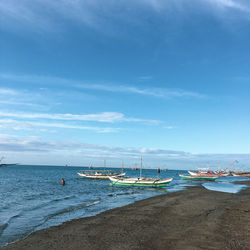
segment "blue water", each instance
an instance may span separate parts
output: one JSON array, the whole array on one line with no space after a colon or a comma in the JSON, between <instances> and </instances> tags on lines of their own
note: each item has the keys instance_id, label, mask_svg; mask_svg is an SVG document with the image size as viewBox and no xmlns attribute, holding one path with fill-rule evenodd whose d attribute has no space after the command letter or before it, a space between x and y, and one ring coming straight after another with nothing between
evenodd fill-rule
<instances>
[{"instance_id":1,"label":"blue water","mask_svg":"<svg viewBox=\"0 0 250 250\"><path fill-rule=\"evenodd\" d=\"M187 171L174 171L176 170L161 171L160 176L162 178L174 177L174 179L167 188L161 189L134 188L124 187L122 188L110 186L109 180L94 180L81 178L76 174L79 170L85 168L58 166L18 166L0 167L0 247L24 237L32 232L65 222L73 219L91 216L106 210L126 205L134 202L140 200L169 192L174 192L182 190L189 186L202 184L199 182L193 182L180 180L178 174L187 174ZM245 187L244 185L238 185L230 183L234 178L227 177L225 178L219 178L216 182L203 184L208 189L219 191L223 191L223 188L227 187L226 192L236 192ZM143 169L143 176L148 177L157 177L157 171L154 169ZM125 169L127 176L139 177L139 170ZM66 183L65 187L60 185L61 178L65 178ZM111 169L114 171L120 171L120 169Z\"/></svg>"}]
</instances>

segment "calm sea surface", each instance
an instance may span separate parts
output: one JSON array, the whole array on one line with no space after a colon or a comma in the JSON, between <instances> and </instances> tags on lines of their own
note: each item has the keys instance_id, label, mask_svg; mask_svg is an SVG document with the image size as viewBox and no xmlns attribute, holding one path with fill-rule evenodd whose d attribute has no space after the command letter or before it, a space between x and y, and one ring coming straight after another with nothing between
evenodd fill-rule
<instances>
[{"instance_id":1,"label":"calm sea surface","mask_svg":"<svg viewBox=\"0 0 250 250\"><path fill-rule=\"evenodd\" d=\"M124 187L111 187L109 180L95 180L79 178L77 174L79 170L88 168L57 166L17 166L0 167L0 247L24 237L32 232L65 222L73 219L91 216L106 210L126 205L136 201L170 192L174 192L182 190L189 186L196 185L202 185L208 189L219 191L234 193L247 186L230 183L236 179L233 177L218 178L215 183L210 183L193 182L180 180L178 174L187 174L186 171L176 170L161 171L160 176L162 178L174 177L174 179L167 188L161 189L134 188ZM157 170L153 169L143 169L143 176L148 177L157 177ZM126 176L139 177L139 170L124 169ZM60 182L63 177L66 182L66 186L61 186ZM112 171L121 171L112 167ZM237 180L244 180L244 178L238 178Z\"/></svg>"}]
</instances>

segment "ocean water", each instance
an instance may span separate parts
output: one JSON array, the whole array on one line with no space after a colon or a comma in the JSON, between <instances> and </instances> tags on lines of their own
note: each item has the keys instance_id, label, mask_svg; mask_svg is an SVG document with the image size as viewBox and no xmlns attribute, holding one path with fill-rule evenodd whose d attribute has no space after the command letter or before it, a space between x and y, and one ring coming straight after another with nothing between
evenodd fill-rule
<instances>
[{"instance_id":1,"label":"ocean water","mask_svg":"<svg viewBox=\"0 0 250 250\"><path fill-rule=\"evenodd\" d=\"M109 180L96 180L81 178L77 175L78 171L86 168L59 166L18 166L0 167L0 247L24 237L32 232L52 226L61 224L66 221L95 215L106 210L126 205L136 201L170 192L176 192L184 189L189 186L198 185L202 185L206 188L213 190L227 192L237 192L241 189L247 187L244 185L238 185L231 183L236 179L228 177L218 179L213 183L192 182L180 180L179 174L187 174L186 171L176 170L161 171L160 178L165 178L174 177L174 179L167 188L160 189L119 187L112 187ZM143 176L148 177L157 177L157 170L153 169L143 169ZM126 176L130 176L139 177L139 170L124 169ZM62 178L67 182L65 186L59 185ZM112 171L121 171L112 167ZM226 187L226 190L222 190Z\"/></svg>"}]
</instances>

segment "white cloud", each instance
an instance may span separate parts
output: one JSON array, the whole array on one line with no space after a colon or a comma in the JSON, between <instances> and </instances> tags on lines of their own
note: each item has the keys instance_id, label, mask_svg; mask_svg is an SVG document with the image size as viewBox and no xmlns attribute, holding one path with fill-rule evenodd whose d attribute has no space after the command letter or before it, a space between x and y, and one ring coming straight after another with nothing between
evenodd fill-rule
<instances>
[{"instance_id":1,"label":"white cloud","mask_svg":"<svg viewBox=\"0 0 250 250\"><path fill-rule=\"evenodd\" d=\"M54 105L55 105L54 100L49 100L47 96L42 95L38 92L25 90L24 88L0 88L0 108L2 109L5 107L10 108L10 106L18 106L18 108L25 106L26 107L30 108L41 109L39 110L45 109L47 110L49 106ZM3 79L7 79L2 75L0 73L0 80Z\"/></svg>"},{"instance_id":2,"label":"white cloud","mask_svg":"<svg viewBox=\"0 0 250 250\"><path fill-rule=\"evenodd\" d=\"M6 134L0 134L0 150L3 152L13 151L11 152L20 151L18 152L27 151L47 151L49 146L52 146L52 144L50 143L41 142L38 137L31 136L29 137L17 137Z\"/></svg>"},{"instance_id":3,"label":"white cloud","mask_svg":"<svg viewBox=\"0 0 250 250\"><path fill-rule=\"evenodd\" d=\"M179 89L157 88L141 88L131 85L121 85L120 83L116 83L110 84L111 83L100 84L89 82L79 81L61 78L59 77L42 76L30 75L18 75L4 74L0 74L0 78L7 80L17 81L22 82L36 84L50 85L50 84L62 86L67 86L71 88L79 89L83 89L97 91L102 91L118 93L131 94L135 94L145 96L149 96L157 98L164 98L168 99L177 98L188 98L203 99L208 97L206 95L191 91L187 90Z\"/></svg>"},{"instance_id":4,"label":"white cloud","mask_svg":"<svg viewBox=\"0 0 250 250\"><path fill-rule=\"evenodd\" d=\"M171 126L165 126L162 128L169 129L173 129L175 127Z\"/></svg>"},{"instance_id":5,"label":"white cloud","mask_svg":"<svg viewBox=\"0 0 250 250\"><path fill-rule=\"evenodd\" d=\"M23 101L13 100L0 100L0 104L7 106L7 105L10 106L10 105L13 106L25 106L38 108L43 109L45 106L44 105L32 103Z\"/></svg>"},{"instance_id":6,"label":"white cloud","mask_svg":"<svg viewBox=\"0 0 250 250\"><path fill-rule=\"evenodd\" d=\"M244 12L249 12L249 5L245 4L247 3L244 4L244 1L227 0L205 0L210 3L212 4L210 5L217 5L219 7L227 8L231 8L240 10Z\"/></svg>"},{"instance_id":7,"label":"white cloud","mask_svg":"<svg viewBox=\"0 0 250 250\"><path fill-rule=\"evenodd\" d=\"M10 119L0 119L0 129L17 130L24 130L31 129L32 127L31 125L25 122L21 122Z\"/></svg>"},{"instance_id":8,"label":"white cloud","mask_svg":"<svg viewBox=\"0 0 250 250\"><path fill-rule=\"evenodd\" d=\"M95 114L88 114L84 115L80 114L63 114L29 113L21 113L1 112L0 110L0 117L5 117L21 119L33 119L31 120L38 119L58 120L71 121L83 121L100 122L105 123L128 122L135 122L156 125L160 123L161 123L161 121L155 120L151 120L125 117L124 114L116 112L106 112ZM52 125L52 123L50 126L53 127L61 127L68 128L72 128L75 126L71 125L64 125L57 124ZM79 126L74 128L83 129L95 130L94 128ZM111 131L111 128L106 128L106 131ZM49 125L48 123L47 126L49 126Z\"/></svg>"},{"instance_id":9,"label":"white cloud","mask_svg":"<svg viewBox=\"0 0 250 250\"><path fill-rule=\"evenodd\" d=\"M91 153L99 154L102 158L104 154L109 155L115 155L120 156L122 155L127 157L138 158L142 155L147 156L152 156L152 155L160 157L164 156L170 158L183 157L185 158L191 156L189 153L181 151L166 150L162 149L152 148L137 148L115 147L103 145L98 145L85 143L74 141L63 141L49 142L44 141L40 138L35 136L24 137L20 137L6 134L0 134L0 150L3 151L58 151L62 150L79 151L94 151Z\"/></svg>"},{"instance_id":10,"label":"white cloud","mask_svg":"<svg viewBox=\"0 0 250 250\"><path fill-rule=\"evenodd\" d=\"M113 112L106 112L95 114L59 114L37 113L21 113L1 112L0 110L0 116L5 117L11 117L23 119L40 119L61 120L81 121L85 121L102 122L104 123L127 122L138 122L145 123L156 124L160 123L160 121L154 120L150 120L134 118L126 118L123 113Z\"/></svg>"},{"instance_id":11,"label":"white cloud","mask_svg":"<svg viewBox=\"0 0 250 250\"><path fill-rule=\"evenodd\" d=\"M157 11L161 11L163 10L165 11L169 9L177 11L188 11L187 9L185 10L185 7L190 6L196 7L200 7L200 11L201 11L204 4L208 4L206 5L213 8L217 8L218 11L222 11L222 8L227 9L227 8L241 11L242 12L249 12L249 6L250 6L249 2L248 2L244 0L189 0L191 1L182 0L176 1L172 0L168 1L160 0L143 0L139 1L143 4L146 4L152 7L153 7L153 9Z\"/></svg>"},{"instance_id":12,"label":"white cloud","mask_svg":"<svg viewBox=\"0 0 250 250\"><path fill-rule=\"evenodd\" d=\"M34 126L43 127L61 128L64 129L73 129L86 130L93 131L99 133L110 133L117 132L121 130L120 128L103 127L87 126L73 125L58 123L51 123L33 122L27 122L30 124Z\"/></svg>"},{"instance_id":13,"label":"white cloud","mask_svg":"<svg viewBox=\"0 0 250 250\"><path fill-rule=\"evenodd\" d=\"M117 132L121 130L120 128L105 127L87 126L75 125L60 123L39 122L31 121L21 121L10 119L0 119L0 129L11 130L32 130L44 132L49 132L49 130L48 129L44 129L44 127L49 128L66 129L70 129L87 130L99 133L112 133ZM54 130L51 132L55 132Z\"/></svg>"},{"instance_id":14,"label":"white cloud","mask_svg":"<svg viewBox=\"0 0 250 250\"><path fill-rule=\"evenodd\" d=\"M31 28L35 31L51 31L60 30L62 25L62 20L69 20L77 24L87 26L102 32L105 30L103 27L113 26L112 22L115 23L124 22L131 25L137 25L142 22L143 18L142 15L138 15L138 12L145 10L158 14L159 12L166 13L165 17L175 16L179 13L183 12L187 13L196 9L200 12L205 11L217 12L219 17L221 12L229 10L234 11L238 11L244 14L249 14L249 2L244 0L188 0L190 1L182 0L177 1L175 0L144 0L130 1L120 0L122 1L107 0L103 3L96 0L79 0L75 1L69 0L59 0L55 1L45 0L25 0L21 1L17 0L0 1L0 13L2 25L2 29L10 26L15 27L27 27Z\"/></svg>"},{"instance_id":15,"label":"white cloud","mask_svg":"<svg viewBox=\"0 0 250 250\"><path fill-rule=\"evenodd\" d=\"M201 94L190 91L188 91L180 89L172 89L152 88L139 88L134 86L114 85L98 85L100 84L88 85L80 84L75 86L86 89L91 89L107 91L112 92L129 93L155 97L160 98L165 98L169 99L174 98L182 98L180 97L187 98L205 98L206 96Z\"/></svg>"},{"instance_id":16,"label":"white cloud","mask_svg":"<svg viewBox=\"0 0 250 250\"><path fill-rule=\"evenodd\" d=\"M0 88L0 96L7 96L5 95L10 96L8 95L13 96L17 95L17 92L15 90L6 88Z\"/></svg>"},{"instance_id":17,"label":"white cloud","mask_svg":"<svg viewBox=\"0 0 250 250\"><path fill-rule=\"evenodd\" d=\"M37 164L61 164L65 165L65 163L80 165L87 165L102 166L104 157L106 155L108 166L113 166L120 167L122 159L124 159L125 166L139 166L141 155L143 158L143 167L162 167L172 169L194 169L199 166L207 166L208 160L210 164L211 169L217 169L219 160L221 163L221 167L224 168L228 166L232 161L236 159L240 161L240 164L249 163L250 154L192 154L188 152L162 149L156 148L137 148L115 147L104 145L89 144L87 143L75 141L45 141L38 137L32 136L26 137L7 135L9 134L0 134L0 150L2 155L8 159L10 158L14 161L22 163Z\"/></svg>"}]
</instances>

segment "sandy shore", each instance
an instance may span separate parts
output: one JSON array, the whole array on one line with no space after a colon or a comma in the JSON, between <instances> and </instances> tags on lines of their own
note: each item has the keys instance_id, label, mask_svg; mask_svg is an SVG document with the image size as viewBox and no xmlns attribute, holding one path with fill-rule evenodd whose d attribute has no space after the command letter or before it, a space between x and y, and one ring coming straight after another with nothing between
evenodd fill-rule
<instances>
[{"instance_id":1,"label":"sandy shore","mask_svg":"<svg viewBox=\"0 0 250 250\"><path fill-rule=\"evenodd\" d=\"M26 238L8 246L3 249L72 249L179 249L193 249L250 249L250 187L238 194L233 194L210 191L202 187L192 187L187 190L155 197L134 203L134 204L104 212L96 216L71 221L59 226L36 232Z\"/></svg>"}]
</instances>

